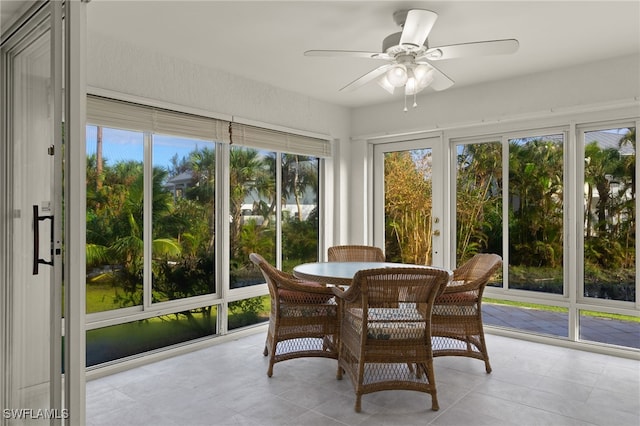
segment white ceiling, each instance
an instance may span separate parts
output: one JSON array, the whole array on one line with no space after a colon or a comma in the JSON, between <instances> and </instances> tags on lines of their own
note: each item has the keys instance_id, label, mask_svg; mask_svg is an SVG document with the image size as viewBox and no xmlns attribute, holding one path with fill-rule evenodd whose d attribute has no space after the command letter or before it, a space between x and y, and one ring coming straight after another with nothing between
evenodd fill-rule
<instances>
[{"instance_id":1,"label":"white ceiling","mask_svg":"<svg viewBox=\"0 0 640 426\"><path fill-rule=\"evenodd\" d=\"M312 49L334 49L380 51L383 38L399 30L392 18L393 12L400 9L420 8L432 10L439 15L428 40L430 46L516 37L520 43L520 49L512 55L459 59L436 62L437 67L456 82L453 88L582 64L614 57L640 53L640 1L434 1L157 1L92 0L87 7L87 29L162 53L339 105L358 106L390 101L392 96L373 83L351 92L338 92L341 87L381 64L377 60L347 58L305 57L302 52Z\"/></svg>"}]
</instances>

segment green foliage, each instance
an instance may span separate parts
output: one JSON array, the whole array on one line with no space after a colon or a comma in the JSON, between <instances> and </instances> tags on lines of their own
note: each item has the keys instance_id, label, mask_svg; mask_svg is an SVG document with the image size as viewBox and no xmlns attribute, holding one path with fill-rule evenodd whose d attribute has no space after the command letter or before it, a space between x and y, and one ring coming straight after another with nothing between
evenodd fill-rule
<instances>
[{"instance_id":1,"label":"green foliage","mask_svg":"<svg viewBox=\"0 0 640 426\"><path fill-rule=\"evenodd\" d=\"M215 290L215 284L214 261L211 255L207 257L185 257L178 262L162 261L155 261L153 264L153 278L154 302L179 299L194 296L213 293Z\"/></svg>"},{"instance_id":2,"label":"green foliage","mask_svg":"<svg viewBox=\"0 0 640 426\"><path fill-rule=\"evenodd\" d=\"M458 265L480 252L503 253L503 222L507 219L508 229L510 287L561 294L563 290L562 270L564 259L564 149L561 135L509 140L508 177L508 197L503 201L502 142L459 145L456 168L456 258ZM594 141L585 146L585 224L584 247L585 269L589 271L599 269L604 270L595 283L590 281L589 274L585 274L585 293L618 300L635 300L635 217L636 213L635 184L635 129L629 129L620 139L620 145L627 144L627 155L621 155L616 148L603 148L604 144ZM386 254L391 260L416 262L416 257L406 255L419 246L422 252L430 251L431 230L429 224L419 221L430 217L431 181L424 172L426 160L417 153L397 152L385 156L385 216ZM503 219L503 203L508 203L507 217Z\"/></svg>"},{"instance_id":3,"label":"green foliage","mask_svg":"<svg viewBox=\"0 0 640 426\"><path fill-rule=\"evenodd\" d=\"M476 145L465 145L463 151L458 157L457 173L456 214L457 255L458 263L462 263L478 253L487 251L502 253L502 183L501 144L496 142Z\"/></svg>"},{"instance_id":4,"label":"green foliage","mask_svg":"<svg viewBox=\"0 0 640 426\"><path fill-rule=\"evenodd\" d=\"M87 264L90 276L100 279L88 279L88 312L142 305L143 260L143 207L145 202L152 202L152 302L160 302L213 293L216 289L214 265L215 253L215 150L206 147L197 148L184 157L174 156L166 169L154 167L151 200L144 200L144 184L143 163L134 161L121 161L113 164L105 157L99 165L97 154L87 157ZM318 159L290 154L283 155L279 163L273 153L264 156L256 149L233 147L230 152L230 211L231 215L230 238L231 254L230 279L232 287L265 282L260 273L248 260L248 253L258 252L275 263L276 228L273 220L278 203L296 203L299 210L291 217L284 218L282 231L285 248L284 256L293 259L317 259L318 223L317 210L306 220L301 220L303 199L310 194L318 194ZM247 198L258 196L253 218L244 220L242 208ZM178 175L189 180L179 193L174 194L166 183ZM259 315L259 301L243 303L241 316ZM282 184L281 189L282 199L278 201L275 180L277 164L281 165ZM179 313L189 319L191 313Z\"/></svg>"},{"instance_id":5,"label":"green foliage","mask_svg":"<svg viewBox=\"0 0 640 426\"><path fill-rule=\"evenodd\" d=\"M390 152L385 157L385 254L388 261L418 264L431 264L431 253L432 249L431 232L432 188L430 163L432 158L430 150Z\"/></svg>"},{"instance_id":6,"label":"green foliage","mask_svg":"<svg viewBox=\"0 0 640 426\"><path fill-rule=\"evenodd\" d=\"M318 211L316 207L309 215L307 220L302 221L297 218L291 218L283 223L283 263L290 259L297 261L303 260L308 262L317 260L318 241L319 233Z\"/></svg>"},{"instance_id":7,"label":"green foliage","mask_svg":"<svg viewBox=\"0 0 640 426\"><path fill-rule=\"evenodd\" d=\"M543 267L561 265L563 260L563 150L562 143L551 139L513 139L509 145L509 186L510 210L509 235L510 247L510 262L517 265L526 265Z\"/></svg>"},{"instance_id":8,"label":"green foliage","mask_svg":"<svg viewBox=\"0 0 640 426\"><path fill-rule=\"evenodd\" d=\"M229 311L229 329L233 329L255 324L265 320L268 318L267 307L264 306L269 296L261 296L230 302L228 303Z\"/></svg>"}]
</instances>

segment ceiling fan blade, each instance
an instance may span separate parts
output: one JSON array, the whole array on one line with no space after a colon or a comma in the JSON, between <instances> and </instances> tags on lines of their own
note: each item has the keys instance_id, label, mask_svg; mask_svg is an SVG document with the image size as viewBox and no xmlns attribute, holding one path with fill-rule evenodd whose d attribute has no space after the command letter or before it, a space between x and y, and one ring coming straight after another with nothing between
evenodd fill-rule
<instances>
[{"instance_id":1,"label":"ceiling fan blade","mask_svg":"<svg viewBox=\"0 0 640 426\"><path fill-rule=\"evenodd\" d=\"M450 87L454 84L454 81L438 69L431 64L429 64L434 70L434 78L432 82L429 86L434 90L439 91L444 90Z\"/></svg>"},{"instance_id":2,"label":"ceiling fan blade","mask_svg":"<svg viewBox=\"0 0 640 426\"><path fill-rule=\"evenodd\" d=\"M395 64L387 64L379 67L371 71L348 84L340 89L340 91L349 91L354 90L374 80L378 77L385 73L386 71L395 66Z\"/></svg>"},{"instance_id":3,"label":"ceiling fan blade","mask_svg":"<svg viewBox=\"0 0 640 426\"><path fill-rule=\"evenodd\" d=\"M353 51L343 50L309 50L304 52L304 56L318 56L341 57L368 58L369 59L387 59L385 58L379 58L380 55L384 55L379 52Z\"/></svg>"},{"instance_id":4,"label":"ceiling fan blade","mask_svg":"<svg viewBox=\"0 0 640 426\"><path fill-rule=\"evenodd\" d=\"M399 44L403 45L407 44L419 47L423 46L438 16L437 14L428 10L414 9L408 11L401 36Z\"/></svg>"},{"instance_id":5,"label":"ceiling fan blade","mask_svg":"<svg viewBox=\"0 0 640 426\"><path fill-rule=\"evenodd\" d=\"M493 55L508 54L516 52L519 46L518 40L514 39L505 39L501 40L497 40L474 42L429 48L421 57L415 59L427 59L431 61L453 59L463 57L472 57Z\"/></svg>"}]
</instances>

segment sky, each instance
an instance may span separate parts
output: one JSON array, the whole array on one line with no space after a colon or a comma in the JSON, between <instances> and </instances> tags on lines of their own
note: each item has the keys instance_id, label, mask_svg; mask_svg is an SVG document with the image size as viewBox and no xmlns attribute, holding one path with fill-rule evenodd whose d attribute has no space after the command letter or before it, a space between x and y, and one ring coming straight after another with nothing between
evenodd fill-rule
<instances>
[{"instance_id":1,"label":"sky","mask_svg":"<svg viewBox=\"0 0 640 426\"><path fill-rule=\"evenodd\" d=\"M143 148L144 141L142 132L103 128L103 157L109 165L113 165L120 161L137 161L142 162L144 153ZM161 135L154 135L153 158L153 166L169 167L171 163L170 159L177 153L179 159L186 156L197 148L201 149L207 147L214 150L214 142ZM87 126L86 139L86 149L87 155L96 154L97 126Z\"/></svg>"}]
</instances>

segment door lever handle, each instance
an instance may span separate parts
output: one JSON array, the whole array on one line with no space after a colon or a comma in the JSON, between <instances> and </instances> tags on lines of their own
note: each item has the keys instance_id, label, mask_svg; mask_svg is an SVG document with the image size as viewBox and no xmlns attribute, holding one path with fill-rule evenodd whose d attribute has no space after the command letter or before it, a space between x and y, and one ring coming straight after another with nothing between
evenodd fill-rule
<instances>
[{"instance_id":1,"label":"door lever handle","mask_svg":"<svg viewBox=\"0 0 640 426\"><path fill-rule=\"evenodd\" d=\"M50 266L54 266L54 258L53 254L54 242L53 230L54 219L54 215L40 216L39 217L38 206L33 204L33 275L37 275L39 264L45 264ZM51 220L51 231L50 235L51 251L51 260L49 261L39 258L40 231L39 229L40 221Z\"/></svg>"}]
</instances>

